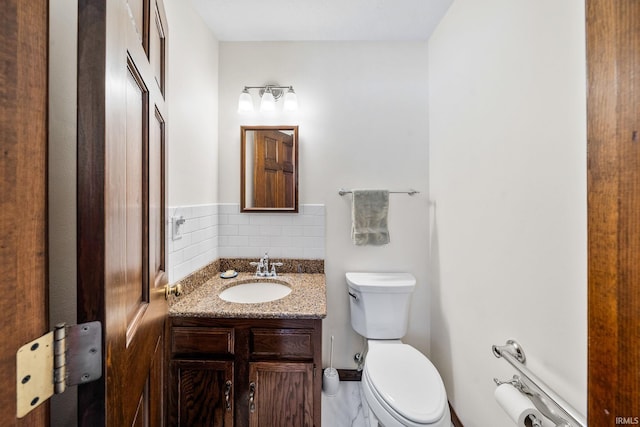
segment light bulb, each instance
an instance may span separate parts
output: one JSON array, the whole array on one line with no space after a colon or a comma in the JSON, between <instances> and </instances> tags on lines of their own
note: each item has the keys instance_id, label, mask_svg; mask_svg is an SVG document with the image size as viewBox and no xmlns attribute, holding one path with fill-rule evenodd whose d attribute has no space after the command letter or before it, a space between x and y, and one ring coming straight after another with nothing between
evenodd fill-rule
<instances>
[{"instance_id":1,"label":"light bulb","mask_svg":"<svg viewBox=\"0 0 640 427\"><path fill-rule=\"evenodd\" d=\"M286 111L296 111L298 108L297 96L292 87L290 87L288 91L285 95L284 100L283 110Z\"/></svg>"},{"instance_id":2,"label":"light bulb","mask_svg":"<svg viewBox=\"0 0 640 427\"><path fill-rule=\"evenodd\" d=\"M275 110L275 102L276 102L274 97L270 90L271 89L267 89L262 96L260 106L260 111L263 112L270 112Z\"/></svg>"},{"instance_id":3,"label":"light bulb","mask_svg":"<svg viewBox=\"0 0 640 427\"><path fill-rule=\"evenodd\" d=\"M241 113L252 112L254 108L253 105L253 100L247 89L245 88L242 92L239 98L238 105L238 112Z\"/></svg>"}]
</instances>

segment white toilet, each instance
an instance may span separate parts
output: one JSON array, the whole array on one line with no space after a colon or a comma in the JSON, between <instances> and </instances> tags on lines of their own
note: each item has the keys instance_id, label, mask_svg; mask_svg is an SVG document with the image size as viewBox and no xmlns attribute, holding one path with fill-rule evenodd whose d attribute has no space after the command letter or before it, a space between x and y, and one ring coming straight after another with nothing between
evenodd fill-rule
<instances>
[{"instance_id":1,"label":"white toilet","mask_svg":"<svg viewBox=\"0 0 640 427\"><path fill-rule=\"evenodd\" d=\"M347 272L346 276L350 299L351 323L354 330L367 339L368 349L365 360L362 378L363 395L370 410L371 426L397 427L401 426L418 427L451 427L451 419L445 387L439 373L429 359L410 345L404 344L400 340L405 334L407 329L410 300L416 281L415 277L408 273L377 273Z\"/></svg>"}]
</instances>

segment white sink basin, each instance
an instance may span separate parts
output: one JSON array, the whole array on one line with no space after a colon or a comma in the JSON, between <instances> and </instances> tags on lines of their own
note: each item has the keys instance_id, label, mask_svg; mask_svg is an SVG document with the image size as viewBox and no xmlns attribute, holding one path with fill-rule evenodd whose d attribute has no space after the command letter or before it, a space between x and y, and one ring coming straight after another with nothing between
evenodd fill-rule
<instances>
[{"instance_id":1,"label":"white sink basin","mask_svg":"<svg viewBox=\"0 0 640 427\"><path fill-rule=\"evenodd\" d=\"M220 298L226 301L236 303L262 303L277 300L283 298L291 293L291 288L283 284L271 282L251 282L236 285L226 289L219 294Z\"/></svg>"}]
</instances>

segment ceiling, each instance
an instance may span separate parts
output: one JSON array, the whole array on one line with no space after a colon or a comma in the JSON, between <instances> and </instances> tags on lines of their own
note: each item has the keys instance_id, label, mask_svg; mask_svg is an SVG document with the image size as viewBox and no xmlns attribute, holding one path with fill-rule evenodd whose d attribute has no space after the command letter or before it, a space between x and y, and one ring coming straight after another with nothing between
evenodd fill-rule
<instances>
[{"instance_id":1,"label":"ceiling","mask_svg":"<svg viewBox=\"0 0 640 427\"><path fill-rule=\"evenodd\" d=\"M427 40L453 0L190 0L219 41L394 41Z\"/></svg>"}]
</instances>

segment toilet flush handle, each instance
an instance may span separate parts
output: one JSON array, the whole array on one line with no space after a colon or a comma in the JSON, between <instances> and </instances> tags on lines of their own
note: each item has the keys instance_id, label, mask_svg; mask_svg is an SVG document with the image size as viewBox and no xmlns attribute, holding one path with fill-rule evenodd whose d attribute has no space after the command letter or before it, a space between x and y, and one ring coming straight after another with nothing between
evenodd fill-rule
<instances>
[{"instance_id":1,"label":"toilet flush handle","mask_svg":"<svg viewBox=\"0 0 640 427\"><path fill-rule=\"evenodd\" d=\"M358 296L355 294L349 291L348 292L349 296L353 298L355 300L353 301L358 301Z\"/></svg>"}]
</instances>

